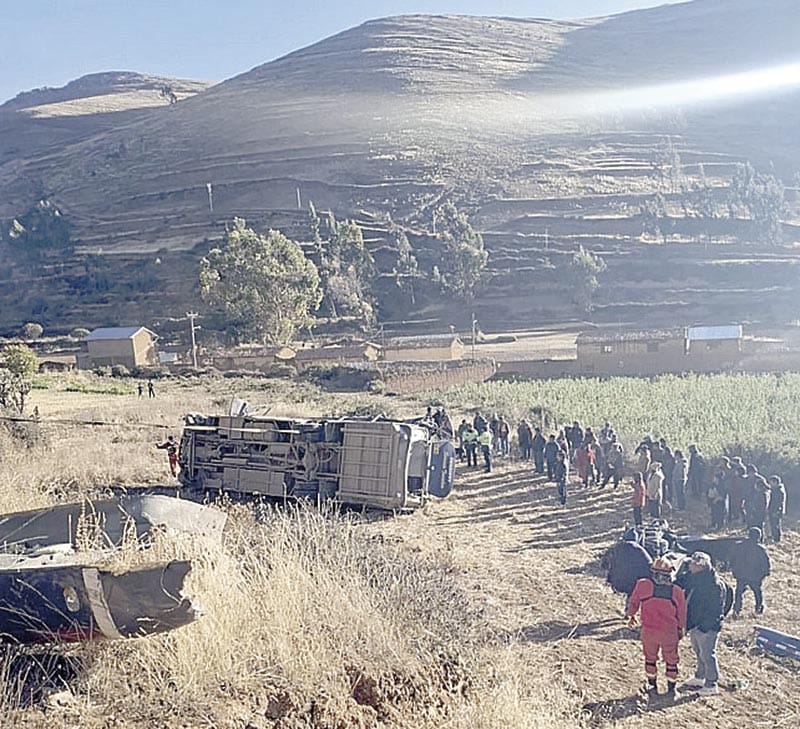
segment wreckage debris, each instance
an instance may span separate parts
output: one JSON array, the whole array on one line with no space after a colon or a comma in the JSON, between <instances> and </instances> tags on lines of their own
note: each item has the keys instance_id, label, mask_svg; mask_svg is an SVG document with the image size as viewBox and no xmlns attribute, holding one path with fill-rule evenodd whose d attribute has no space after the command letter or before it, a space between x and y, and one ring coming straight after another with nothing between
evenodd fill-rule
<instances>
[{"instance_id":1,"label":"wreckage debris","mask_svg":"<svg viewBox=\"0 0 800 729\"><path fill-rule=\"evenodd\" d=\"M0 567L0 636L3 640L27 644L60 641L82 641L100 638L117 639L155 634L183 626L195 620L197 613L190 599L181 595L184 579L192 567L189 561L173 561L144 567L117 574L87 566L19 566L12 568Z\"/></svg>"},{"instance_id":2,"label":"wreckage debris","mask_svg":"<svg viewBox=\"0 0 800 729\"><path fill-rule=\"evenodd\" d=\"M128 497L63 505L0 516L0 640L25 644L57 641L82 641L100 638L114 639L145 636L178 628L195 620L200 613L191 599L182 594L185 579L191 569L190 561L163 561L114 572L102 568L103 559L132 536L144 542L156 533L185 533L220 542L226 518L224 513L192 502L163 496L137 495ZM78 549L88 530L92 537L88 551Z\"/></svg>"}]
</instances>

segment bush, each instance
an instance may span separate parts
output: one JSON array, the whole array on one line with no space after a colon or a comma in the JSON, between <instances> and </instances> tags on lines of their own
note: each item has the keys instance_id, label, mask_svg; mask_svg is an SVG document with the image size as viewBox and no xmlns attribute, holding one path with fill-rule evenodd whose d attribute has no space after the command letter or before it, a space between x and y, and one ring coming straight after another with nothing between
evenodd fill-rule
<instances>
[{"instance_id":1,"label":"bush","mask_svg":"<svg viewBox=\"0 0 800 729\"><path fill-rule=\"evenodd\" d=\"M15 441L30 449L40 446L47 446L46 438L39 423L35 420L20 420L11 418L20 418L19 413L13 411L9 409L0 408L0 414L5 418L2 422L2 426Z\"/></svg>"},{"instance_id":2,"label":"bush","mask_svg":"<svg viewBox=\"0 0 800 729\"><path fill-rule=\"evenodd\" d=\"M129 369L124 365L120 364L116 364L111 366L110 373L112 377L129 377L130 373Z\"/></svg>"},{"instance_id":3,"label":"bush","mask_svg":"<svg viewBox=\"0 0 800 729\"><path fill-rule=\"evenodd\" d=\"M69 336L74 339L82 340L90 334L90 332L87 328L77 327L70 332Z\"/></svg>"},{"instance_id":4,"label":"bush","mask_svg":"<svg viewBox=\"0 0 800 729\"><path fill-rule=\"evenodd\" d=\"M303 374L305 379L327 390L337 392L355 392L368 391L371 387L373 382L381 378L377 369L370 369L337 365L329 367L311 367Z\"/></svg>"},{"instance_id":5,"label":"bush","mask_svg":"<svg viewBox=\"0 0 800 729\"><path fill-rule=\"evenodd\" d=\"M111 371L111 367L104 365L97 367L93 369L94 374L100 377L106 377L111 376L112 372Z\"/></svg>"}]
</instances>

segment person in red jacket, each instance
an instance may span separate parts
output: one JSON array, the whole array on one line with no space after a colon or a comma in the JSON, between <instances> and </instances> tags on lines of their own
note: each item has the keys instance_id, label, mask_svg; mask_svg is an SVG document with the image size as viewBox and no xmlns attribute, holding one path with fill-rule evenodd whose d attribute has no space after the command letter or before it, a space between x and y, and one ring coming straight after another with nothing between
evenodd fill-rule
<instances>
[{"instance_id":1,"label":"person in red jacket","mask_svg":"<svg viewBox=\"0 0 800 729\"><path fill-rule=\"evenodd\" d=\"M580 446L575 455L575 465L582 483L584 487L587 487L590 479L594 484L595 480L595 454L590 444Z\"/></svg>"},{"instance_id":2,"label":"person in red jacket","mask_svg":"<svg viewBox=\"0 0 800 729\"><path fill-rule=\"evenodd\" d=\"M645 670L647 681L647 691L657 693L657 662L660 649L665 664L669 695L674 695L678 673L678 644L686 629L687 607L684 591L673 583L674 565L667 559L659 556L651 566L651 577L638 580L631 595L627 612L630 626L635 624L637 611L641 610L641 638L645 660Z\"/></svg>"}]
</instances>

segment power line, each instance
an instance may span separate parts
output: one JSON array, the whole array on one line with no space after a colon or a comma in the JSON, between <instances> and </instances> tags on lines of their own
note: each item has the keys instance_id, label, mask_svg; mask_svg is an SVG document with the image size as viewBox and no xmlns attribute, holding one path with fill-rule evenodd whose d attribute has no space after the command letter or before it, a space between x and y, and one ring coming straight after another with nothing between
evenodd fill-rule
<instances>
[{"instance_id":1,"label":"power line","mask_svg":"<svg viewBox=\"0 0 800 729\"><path fill-rule=\"evenodd\" d=\"M75 425L98 426L122 426L128 428L153 428L170 429L176 427L172 425L145 423L127 423L108 421L83 420L67 419L51 419L33 418L18 416L0 416L0 421L24 423L47 424L64 424Z\"/></svg>"}]
</instances>

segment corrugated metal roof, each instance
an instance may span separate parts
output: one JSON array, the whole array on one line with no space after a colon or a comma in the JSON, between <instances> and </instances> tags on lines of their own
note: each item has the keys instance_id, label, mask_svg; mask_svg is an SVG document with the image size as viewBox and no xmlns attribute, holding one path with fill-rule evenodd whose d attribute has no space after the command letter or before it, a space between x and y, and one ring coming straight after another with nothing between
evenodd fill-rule
<instances>
[{"instance_id":1,"label":"corrugated metal roof","mask_svg":"<svg viewBox=\"0 0 800 729\"><path fill-rule=\"evenodd\" d=\"M457 334L434 334L430 335L425 335L398 337L390 339L386 344L386 348L395 349L433 347L451 346L453 342L462 343Z\"/></svg>"},{"instance_id":2,"label":"corrugated metal roof","mask_svg":"<svg viewBox=\"0 0 800 729\"><path fill-rule=\"evenodd\" d=\"M687 327L687 336L688 341L709 340L742 339L742 325L723 325L721 326L703 326Z\"/></svg>"},{"instance_id":3,"label":"corrugated metal roof","mask_svg":"<svg viewBox=\"0 0 800 729\"><path fill-rule=\"evenodd\" d=\"M130 339L143 328L155 337L154 333L141 326L134 326L132 327L113 327L99 328L95 329L85 337L85 341L108 340L117 340Z\"/></svg>"},{"instance_id":4,"label":"corrugated metal roof","mask_svg":"<svg viewBox=\"0 0 800 729\"><path fill-rule=\"evenodd\" d=\"M594 332L586 332L579 334L576 341L581 344L592 343L608 343L630 341L659 341L684 338L684 331L681 329L673 329L663 330L654 329L650 330L613 330Z\"/></svg>"}]
</instances>

